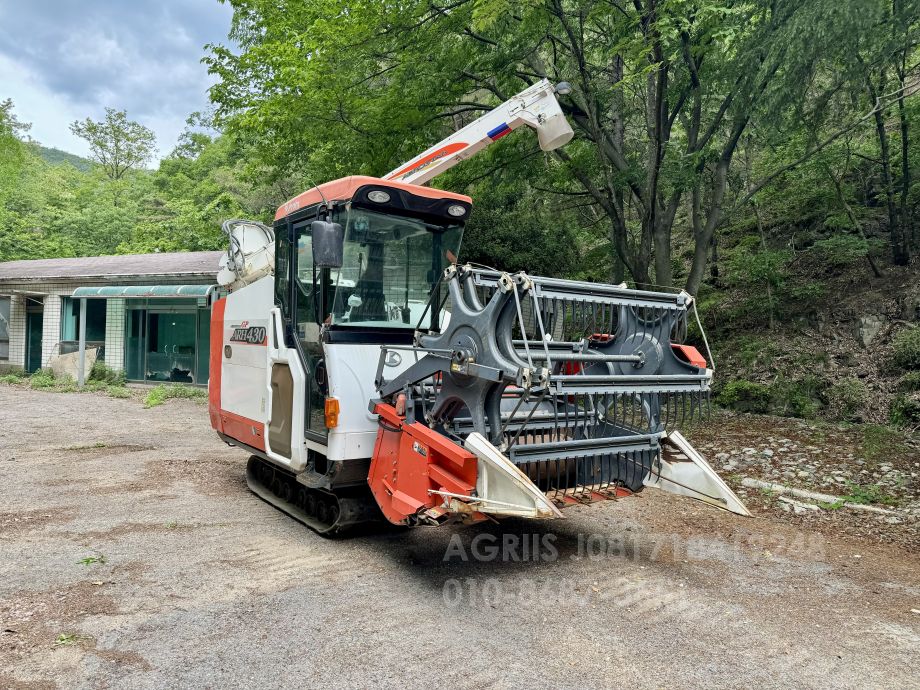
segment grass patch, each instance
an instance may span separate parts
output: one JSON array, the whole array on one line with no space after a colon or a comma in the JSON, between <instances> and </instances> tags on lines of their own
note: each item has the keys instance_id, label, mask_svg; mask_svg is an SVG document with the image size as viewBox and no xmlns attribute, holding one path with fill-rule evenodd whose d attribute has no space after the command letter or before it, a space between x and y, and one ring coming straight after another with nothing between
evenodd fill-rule
<instances>
[{"instance_id":1,"label":"grass patch","mask_svg":"<svg viewBox=\"0 0 920 690\"><path fill-rule=\"evenodd\" d=\"M846 486L848 491L846 495L842 496L840 500L846 503L850 503L863 505L878 504L889 506L897 506L900 502L898 498L885 493L881 486L877 484L867 485L860 485L853 482L847 482Z\"/></svg>"},{"instance_id":2,"label":"grass patch","mask_svg":"<svg viewBox=\"0 0 920 690\"><path fill-rule=\"evenodd\" d=\"M132 393L126 388L123 374L110 369L103 363L97 363L86 380L82 389L77 384L70 376L55 377L51 369L44 369L37 371L30 376L18 373L13 373L0 377L0 382L13 385L25 382L34 390L62 393L87 392L103 392L114 398L130 398Z\"/></svg>"},{"instance_id":3,"label":"grass patch","mask_svg":"<svg viewBox=\"0 0 920 690\"><path fill-rule=\"evenodd\" d=\"M741 379L737 379L727 383L722 389L716 399L717 404L743 412L766 413L769 408L771 394L770 387L764 384Z\"/></svg>"},{"instance_id":4,"label":"grass patch","mask_svg":"<svg viewBox=\"0 0 920 690\"><path fill-rule=\"evenodd\" d=\"M910 328L899 333L893 340L893 351L892 360L894 365L902 369L909 370L920 370L920 328Z\"/></svg>"},{"instance_id":5,"label":"grass patch","mask_svg":"<svg viewBox=\"0 0 920 690\"><path fill-rule=\"evenodd\" d=\"M913 429L920 428L920 392L911 392L913 393L899 394L892 402L890 408L890 422L896 426L907 429Z\"/></svg>"},{"instance_id":6,"label":"grass patch","mask_svg":"<svg viewBox=\"0 0 920 690\"><path fill-rule=\"evenodd\" d=\"M87 636L70 633L62 633L56 638L55 644L61 646L67 646L75 644L81 641L91 639Z\"/></svg>"},{"instance_id":7,"label":"grass patch","mask_svg":"<svg viewBox=\"0 0 920 690\"><path fill-rule=\"evenodd\" d=\"M106 560L105 556L101 554L96 554L98 555L84 557L78 561L78 564L84 565L105 564Z\"/></svg>"},{"instance_id":8,"label":"grass patch","mask_svg":"<svg viewBox=\"0 0 920 690\"><path fill-rule=\"evenodd\" d=\"M879 425L864 425L862 429L862 452L866 459L876 462L904 450L904 444L902 434L890 427Z\"/></svg>"},{"instance_id":9,"label":"grass patch","mask_svg":"<svg viewBox=\"0 0 920 690\"><path fill-rule=\"evenodd\" d=\"M11 385L18 385L24 382L28 378L28 374L24 371L20 369L14 369L0 376L0 383Z\"/></svg>"},{"instance_id":10,"label":"grass patch","mask_svg":"<svg viewBox=\"0 0 920 690\"><path fill-rule=\"evenodd\" d=\"M188 399L203 400L207 398L207 392L205 389L197 388L181 384L175 384L169 385L163 384L159 384L148 393L143 404L145 408L151 408L163 404L166 400L173 399Z\"/></svg>"},{"instance_id":11,"label":"grass patch","mask_svg":"<svg viewBox=\"0 0 920 690\"><path fill-rule=\"evenodd\" d=\"M862 410L870 399L870 393L865 383L855 378L848 378L837 382L828 389L826 394L829 402L829 407L833 418L848 421L855 421L859 419Z\"/></svg>"},{"instance_id":12,"label":"grass patch","mask_svg":"<svg viewBox=\"0 0 920 690\"><path fill-rule=\"evenodd\" d=\"M64 448L64 450L69 451L76 451L94 449L103 448L107 447L107 444L103 442L98 442L93 444L87 445L76 445Z\"/></svg>"}]
</instances>

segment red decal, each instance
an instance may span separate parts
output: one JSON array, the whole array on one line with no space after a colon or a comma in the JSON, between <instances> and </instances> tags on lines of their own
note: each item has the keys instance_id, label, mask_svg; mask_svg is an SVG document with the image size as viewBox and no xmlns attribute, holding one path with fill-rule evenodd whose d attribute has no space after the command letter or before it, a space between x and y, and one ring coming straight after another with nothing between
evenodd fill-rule
<instances>
[{"instance_id":1,"label":"red decal","mask_svg":"<svg viewBox=\"0 0 920 690\"><path fill-rule=\"evenodd\" d=\"M468 144L463 142L457 142L447 145L398 171L388 176L387 179L398 178L428 165L438 160L447 156L458 152L468 147Z\"/></svg>"}]
</instances>

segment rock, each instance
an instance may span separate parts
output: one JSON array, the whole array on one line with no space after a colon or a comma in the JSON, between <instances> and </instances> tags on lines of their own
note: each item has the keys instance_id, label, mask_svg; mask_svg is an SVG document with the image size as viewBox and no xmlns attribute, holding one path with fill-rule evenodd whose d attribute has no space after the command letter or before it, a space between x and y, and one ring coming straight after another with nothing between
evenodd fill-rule
<instances>
[{"instance_id":1,"label":"rock","mask_svg":"<svg viewBox=\"0 0 920 690\"><path fill-rule=\"evenodd\" d=\"M864 348L868 348L878 335L885 323L884 317L879 315L867 315L859 319L857 329L857 338L862 344Z\"/></svg>"},{"instance_id":2,"label":"rock","mask_svg":"<svg viewBox=\"0 0 920 690\"><path fill-rule=\"evenodd\" d=\"M766 457L773 457L775 452L771 449L765 449L760 453Z\"/></svg>"},{"instance_id":3,"label":"rock","mask_svg":"<svg viewBox=\"0 0 920 690\"><path fill-rule=\"evenodd\" d=\"M716 460L718 460L722 461L726 460L730 457L728 453L724 452L719 452L721 453L718 453L714 456Z\"/></svg>"}]
</instances>

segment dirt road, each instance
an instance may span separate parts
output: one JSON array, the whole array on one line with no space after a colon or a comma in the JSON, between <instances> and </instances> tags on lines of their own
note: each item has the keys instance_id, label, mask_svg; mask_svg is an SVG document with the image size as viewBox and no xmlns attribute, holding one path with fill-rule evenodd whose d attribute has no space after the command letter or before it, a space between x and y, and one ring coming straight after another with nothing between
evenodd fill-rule
<instances>
[{"instance_id":1,"label":"dirt road","mask_svg":"<svg viewBox=\"0 0 920 690\"><path fill-rule=\"evenodd\" d=\"M206 408L195 401L173 401L148 411L137 399L118 400L96 395L54 394L0 386L0 687L121 688L344 687L580 687L920 687L920 556L901 546L868 544L848 536L829 536L773 515L748 520L650 490L639 497L566 511L566 520L542 523L514 521L482 528L424 528L399 532L382 530L339 542L320 538L247 492L243 478L245 454L220 443L208 428Z\"/></svg>"}]
</instances>

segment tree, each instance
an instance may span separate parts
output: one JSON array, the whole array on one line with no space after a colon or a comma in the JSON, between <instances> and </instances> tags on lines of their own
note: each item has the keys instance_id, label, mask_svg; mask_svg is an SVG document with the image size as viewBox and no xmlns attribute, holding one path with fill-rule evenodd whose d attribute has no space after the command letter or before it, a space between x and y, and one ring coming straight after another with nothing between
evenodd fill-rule
<instances>
[{"instance_id":1,"label":"tree","mask_svg":"<svg viewBox=\"0 0 920 690\"><path fill-rule=\"evenodd\" d=\"M803 3L798 0L703 0L607 2L592 0L494 0L412 1L391 5L384 14L373 0L316 3L234 0L234 38L241 52L213 45L207 63L220 80L211 91L219 120L253 136L256 146L280 165L294 165L323 173L383 172L442 135L540 78L571 81L573 92L562 104L577 130L577 139L555 154L567 175L551 190L564 195L582 194L606 221L615 281L625 268L639 285L674 284L673 229L679 215L686 219L694 249L686 269L686 287L697 292L715 234L723 221L733 160L741 138L753 127L775 129L814 90L813 74L847 48L846 37L859 30L865 0L842 4L833 0Z\"/></svg>"},{"instance_id":2,"label":"tree","mask_svg":"<svg viewBox=\"0 0 920 690\"><path fill-rule=\"evenodd\" d=\"M155 135L151 130L137 122L128 120L125 112L106 107L104 120L97 122L87 118L83 122L75 121L70 125L71 132L89 143L93 158L99 163L112 183L113 197L113 205L118 206L120 191L120 182L130 170L141 166L151 159L156 143Z\"/></svg>"}]
</instances>

